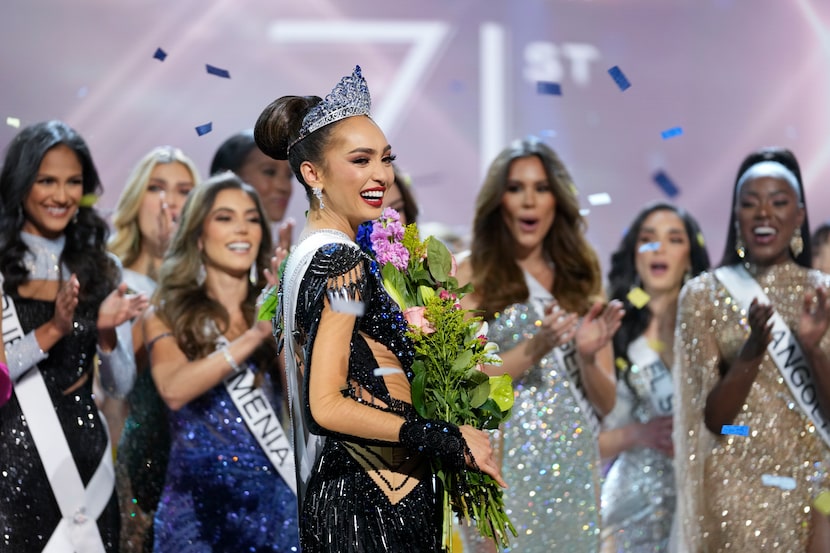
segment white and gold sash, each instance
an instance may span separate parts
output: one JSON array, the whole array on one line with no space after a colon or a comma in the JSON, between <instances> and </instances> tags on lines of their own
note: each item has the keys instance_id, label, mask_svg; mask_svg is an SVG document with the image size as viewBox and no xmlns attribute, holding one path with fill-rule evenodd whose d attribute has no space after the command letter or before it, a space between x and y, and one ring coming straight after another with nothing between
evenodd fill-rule
<instances>
[{"instance_id":1,"label":"white and gold sash","mask_svg":"<svg viewBox=\"0 0 830 553\"><path fill-rule=\"evenodd\" d=\"M799 343L782 317L777 311L773 311L772 318L771 341L767 348L768 354L778 368L794 399L802 411L812 422L825 444L830 448L830 422L819 406L818 395L812 375L812 371ZM769 304L769 299L759 284L743 266L736 265L728 267L720 267L713 272L737 303L748 313L753 298L757 298L760 303Z\"/></svg>"}]
</instances>

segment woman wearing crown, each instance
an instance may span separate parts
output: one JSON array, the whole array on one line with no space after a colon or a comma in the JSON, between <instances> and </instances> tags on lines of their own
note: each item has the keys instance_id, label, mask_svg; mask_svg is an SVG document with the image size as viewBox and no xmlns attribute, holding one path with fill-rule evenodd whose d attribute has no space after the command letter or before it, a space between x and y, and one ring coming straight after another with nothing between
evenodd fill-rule
<instances>
[{"instance_id":1,"label":"woman wearing crown","mask_svg":"<svg viewBox=\"0 0 830 553\"><path fill-rule=\"evenodd\" d=\"M354 242L359 224L380 216L384 193L393 179L393 152L380 128L369 118L370 97L359 67L350 76L344 77L327 98L288 96L279 98L264 109L254 129L258 147L273 158L288 160L297 179L305 188L310 204L306 224L296 248L288 258L282 282L282 311L277 317L284 337L300 505L300 539L303 552L440 551L441 510L429 460L436 455L459 470L473 464L502 482L486 433L470 427L459 427L439 421L420 419L410 400L411 365L414 354L402 314L383 289L377 268Z\"/></svg>"}]
</instances>

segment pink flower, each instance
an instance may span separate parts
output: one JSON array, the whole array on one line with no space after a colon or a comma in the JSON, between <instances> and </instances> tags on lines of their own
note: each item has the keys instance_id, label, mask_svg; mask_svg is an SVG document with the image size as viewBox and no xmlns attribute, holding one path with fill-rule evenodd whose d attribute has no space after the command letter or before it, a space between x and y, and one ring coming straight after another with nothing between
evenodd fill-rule
<instances>
[{"instance_id":1,"label":"pink flower","mask_svg":"<svg viewBox=\"0 0 830 553\"><path fill-rule=\"evenodd\" d=\"M450 277L455 277L457 272L457 262L454 256L454 255L451 254L451 268L449 274Z\"/></svg>"},{"instance_id":2,"label":"pink flower","mask_svg":"<svg viewBox=\"0 0 830 553\"><path fill-rule=\"evenodd\" d=\"M439 298L442 300L447 300L451 298L451 297L450 293L446 290L442 289L439 293Z\"/></svg>"},{"instance_id":3,"label":"pink flower","mask_svg":"<svg viewBox=\"0 0 830 553\"><path fill-rule=\"evenodd\" d=\"M484 372L484 365L480 364L477 364L474 368L480 372Z\"/></svg>"},{"instance_id":4,"label":"pink flower","mask_svg":"<svg viewBox=\"0 0 830 553\"><path fill-rule=\"evenodd\" d=\"M403 314L409 325L418 329L424 334L430 334L436 331L434 328L425 316L425 307L421 306L415 306L406 309Z\"/></svg>"}]
</instances>

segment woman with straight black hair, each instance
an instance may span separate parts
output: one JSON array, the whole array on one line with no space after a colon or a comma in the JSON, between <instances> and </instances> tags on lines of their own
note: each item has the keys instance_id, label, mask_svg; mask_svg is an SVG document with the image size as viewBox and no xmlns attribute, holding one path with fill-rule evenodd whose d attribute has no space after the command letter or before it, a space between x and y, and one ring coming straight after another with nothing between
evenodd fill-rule
<instances>
[{"instance_id":1,"label":"woman with straight black hair","mask_svg":"<svg viewBox=\"0 0 830 553\"><path fill-rule=\"evenodd\" d=\"M11 400L0 409L0 526L3 530L0 542L11 551L39 551L49 546L61 551L117 552L119 520L108 431L94 403L92 390L95 355L100 359L100 381L106 392L121 398L130 390L135 374L129 321L146 307L146 296L127 294L127 285L121 281L120 264L106 252L107 225L91 206L102 187L89 150L80 135L61 121L50 121L26 127L9 144L0 178L0 265L4 278L4 338L14 390Z\"/></svg>"}]
</instances>

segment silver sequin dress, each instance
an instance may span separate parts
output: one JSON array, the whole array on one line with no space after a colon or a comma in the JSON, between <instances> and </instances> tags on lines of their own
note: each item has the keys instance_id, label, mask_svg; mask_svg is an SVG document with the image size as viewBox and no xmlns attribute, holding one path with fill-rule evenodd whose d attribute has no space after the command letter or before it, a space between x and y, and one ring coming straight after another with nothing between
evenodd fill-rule
<instances>
[{"instance_id":1,"label":"silver sequin dress","mask_svg":"<svg viewBox=\"0 0 830 553\"><path fill-rule=\"evenodd\" d=\"M672 459L652 448L637 447L623 452L615 459L602 485L603 553L651 553L667 551L676 500L676 494ZM646 423L651 419L666 413L656 413L652 403L652 380L650 375L633 364L624 376L626 380L620 379L617 385L617 399L614 409L603 421L603 429L609 430L622 427L632 423Z\"/></svg>"},{"instance_id":2,"label":"silver sequin dress","mask_svg":"<svg viewBox=\"0 0 830 553\"><path fill-rule=\"evenodd\" d=\"M511 540L510 551L526 553L597 553L600 543L600 523L599 498L600 485L598 439L589 423L590 413L584 413L574 395L574 388L564 367L559 367L551 352L528 371L523 378L514 382L515 400L511 418L502 426L503 450L503 475L509 486L503 495L508 514L518 532L518 537ZM534 305L541 306L552 298L534 281L526 275L532 298L529 304L515 304L504 309L490 324L489 337L504 351L511 349L534 334L537 329L535 323L541 317Z\"/></svg>"}]
</instances>

